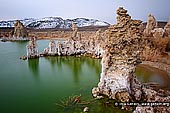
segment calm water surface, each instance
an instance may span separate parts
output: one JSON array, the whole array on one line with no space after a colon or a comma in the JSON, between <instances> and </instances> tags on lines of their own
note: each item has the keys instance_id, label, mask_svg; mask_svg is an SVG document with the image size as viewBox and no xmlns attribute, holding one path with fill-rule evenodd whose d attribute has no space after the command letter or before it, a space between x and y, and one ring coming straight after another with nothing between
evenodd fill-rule
<instances>
[{"instance_id":1,"label":"calm water surface","mask_svg":"<svg viewBox=\"0 0 170 113\"><path fill-rule=\"evenodd\" d=\"M55 103L59 103L60 101L65 99L72 95L82 95L82 100L87 100L92 99L91 90L99 82L101 66L100 65L100 60L83 57L79 58L73 57L45 57L37 59L26 60L24 61L19 59L19 57L26 54L26 46L29 42L0 42L0 113L59 113L63 113L67 112L70 113L75 112L71 110L65 111L55 105ZM112 106L107 105L99 100L98 102L94 104L88 105L91 113L114 113L125 112L121 110ZM44 48L48 46L49 41L45 40L37 41L39 48L40 53ZM137 72L139 76L140 80L144 80L143 73L142 75L140 69ZM150 80L149 76L146 81Z\"/></svg>"},{"instance_id":2,"label":"calm water surface","mask_svg":"<svg viewBox=\"0 0 170 113\"><path fill-rule=\"evenodd\" d=\"M65 113L66 112L71 113L75 111L70 110L64 111L60 108L55 105L55 103L59 103L62 100L64 100L70 96L75 95L81 95L83 100L87 100L92 99L91 90L99 82L100 72L101 67L100 66L100 60L82 57L81 58L71 57L46 57L37 59L27 60L24 61L19 59L19 57L26 54L26 46L29 42L0 42L0 113L56 113L61 112ZM103 103L99 102L94 104L89 105L91 113L98 113L107 111L108 112L112 111L113 112L123 112L117 108L106 108L101 104ZM49 41L43 40L37 42L39 47L40 53L44 48L48 46Z\"/></svg>"}]
</instances>

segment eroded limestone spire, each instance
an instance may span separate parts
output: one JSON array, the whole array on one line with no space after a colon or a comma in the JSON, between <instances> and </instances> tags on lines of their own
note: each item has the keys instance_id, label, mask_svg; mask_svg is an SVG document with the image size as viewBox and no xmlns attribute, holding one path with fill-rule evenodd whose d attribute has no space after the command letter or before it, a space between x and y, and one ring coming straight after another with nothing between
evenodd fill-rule
<instances>
[{"instance_id":1,"label":"eroded limestone spire","mask_svg":"<svg viewBox=\"0 0 170 113\"><path fill-rule=\"evenodd\" d=\"M154 30L154 28L157 28L157 23L155 17L153 15L149 14L148 17L148 19L146 27L144 31L144 36L151 36L151 34L152 36L151 31Z\"/></svg>"},{"instance_id":2,"label":"eroded limestone spire","mask_svg":"<svg viewBox=\"0 0 170 113\"><path fill-rule=\"evenodd\" d=\"M14 37L28 37L28 33L26 29L22 23L21 23L18 19L14 25Z\"/></svg>"},{"instance_id":3,"label":"eroded limestone spire","mask_svg":"<svg viewBox=\"0 0 170 113\"><path fill-rule=\"evenodd\" d=\"M141 25L142 21L138 20L132 20L130 16L127 14L127 10L126 10L121 7L117 10L117 22L116 24L109 27L107 31L108 39L106 42L104 49L105 49L105 52L102 59L101 63L102 67L102 71L100 77L100 81L98 84L98 86L92 89L92 93L94 97L100 98L103 96L101 95L106 95L110 98L118 100L120 102L170 102L170 97L168 92L160 93L149 87L147 87L138 81L135 75L135 71L136 65L140 63L140 51L141 53L143 47L140 45L142 40L142 36L143 30L142 32ZM141 106L139 105L134 112L135 113L141 113L150 109L151 113L154 111L170 112L169 107L155 106L154 107L150 106L144 107L146 106ZM154 29L156 25L156 22L152 15L149 15L149 25L146 27L150 30L149 31ZM127 106L122 106L125 107Z\"/></svg>"},{"instance_id":4,"label":"eroded limestone spire","mask_svg":"<svg viewBox=\"0 0 170 113\"><path fill-rule=\"evenodd\" d=\"M72 31L73 29L72 37L74 40L77 36L77 33L78 29L76 24L78 23L74 22L72 24Z\"/></svg>"},{"instance_id":5,"label":"eroded limestone spire","mask_svg":"<svg viewBox=\"0 0 170 113\"><path fill-rule=\"evenodd\" d=\"M93 94L96 95L96 93L99 93L107 95L113 99L117 98L117 94L121 92L121 94L126 95L125 100L122 100L127 102L129 99L131 94L136 95L136 98L140 99L140 95L141 93L140 89L141 85L136 79L134 75L133 76L135 69L136 65L140 62L137 61L140 59L139 54L140 49L139 45L142 34L142 32L140 29L142 21L138 20L132 20L130 16L127 14L127 10L126 10L121 7L117 10L117 22L116 24L109 27L108 30L107 34L109 39L106 43L105 48L105 53L103 57L101 62L102 66L102 71L100 81L98 85L98 88L94 88L93 90ZM133 89L132 87L133 84Z\"/></svg>"},{"instance_id":6,"label":"eroded limestone spire","mask_svg":"<svg viewBox=\"0 0 170 113\"><path fill-rule=\"evenodd\" d=\"M30 39L29 44L26 46L27 50L27 57L30 58L35 58L39 57L38 49L36 41L36 38L34 37Z\"/></svg>"},{"instance_id":7,"label":"eroded limestone spire","mask_svg":"<svg viewBox=\"0 0 170 113\"><path fill-rule=\"evenodd\" d=\"M170 36L170 16L168 20L168 21L164 28L165 32L165 33L169 38Z\"/></svg>"}]
</instances>

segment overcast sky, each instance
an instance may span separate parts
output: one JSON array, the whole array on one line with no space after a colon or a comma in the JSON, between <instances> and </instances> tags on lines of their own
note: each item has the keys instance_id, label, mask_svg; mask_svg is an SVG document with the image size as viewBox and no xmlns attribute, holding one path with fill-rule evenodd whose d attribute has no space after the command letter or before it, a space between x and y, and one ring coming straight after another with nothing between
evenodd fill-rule
<instances>
[{"instance_id":1,"label":"overcast sky","mask_svg":"<svg viewBox=\"0 0 170 113\"><path fill-rule=\"evenodd\" d=\"M157 20L162 21L167 21L167 20L170 15L170 0L0 0L0 20L18 19L31 18L39 18L53 16L61 17L65 19L66 18L74 18L81 17L97 19L102 20L108 22L112 24L116 22L116 10L119 6L123 6L124 8L128 10L129 14L131 15L133 19L139 19L145 21L147 20L147 17L149 13L153 14Z\"/></svg>"}]
</instances>

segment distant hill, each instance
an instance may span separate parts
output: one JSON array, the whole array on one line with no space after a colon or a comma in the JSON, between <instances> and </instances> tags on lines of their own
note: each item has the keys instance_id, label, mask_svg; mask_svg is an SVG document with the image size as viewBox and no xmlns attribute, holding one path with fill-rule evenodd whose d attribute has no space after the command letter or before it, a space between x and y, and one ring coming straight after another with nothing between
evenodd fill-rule
<instances>
[{"instance_id":1,"label":"distant hill","mask_svg":"<svg viewBox=\"0 0 170 113\"><path fill-rule=\"evenodd\" d=\"M36 19L32 18L20 20L27 28L41 29L52 28L71 28L72 24L72 22L76 22L78 27L93 26L106 26L110 25L109 23L102 21L101 21L94 19L81 18L71 19L65 19L65 20L59 17L44 17L46 18ZM16 20L11 20L7 21L0 21L0 27L3 28L9 28L14 27L14 24Z\"/></svg>"}]
</instances>

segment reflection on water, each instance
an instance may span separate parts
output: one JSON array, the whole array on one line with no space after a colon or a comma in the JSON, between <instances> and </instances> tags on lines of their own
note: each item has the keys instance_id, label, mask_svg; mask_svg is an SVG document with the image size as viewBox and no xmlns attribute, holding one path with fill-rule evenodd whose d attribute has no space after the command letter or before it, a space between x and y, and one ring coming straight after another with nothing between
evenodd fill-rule
<instances>
[{"instance_id":1,"label":"reflection on water","mask_svg":"<svg viewBox=\"0 0 170 113\"><path fill-rule=\"evenodd\" d=\"M48 60L53 68L54 68L56 64L58 69L59 68L61 70L66 70L62 68L68 67L71 71L71 75L73 75L74 80L77 84L79 81L79 76L81 76L84 67L85 68L87 67L93 69L91 70L95 70L96 73L100 73L100 60L98 59L93 59L85 57L76 57L66 56L60 57L62 56L59 56L55 57L45 57L46 60Z\"/></svg>"},{"instance_id":2,"label":"reflection on water","mask_svg":"<svg viewBox=\"0 0 170 113\"><path fill-rule=\"evenodd\" d=\"M0 64L0 92L1 90L0 97L0 113L45 113L58 113L57 110L60 112L62 110L56 108L54 103L58 102L63 98L69 97L71 95L77 95L82 94L82 98L91 99L92 97L91 93L91 89L98 84L100 76L101 68L100 59L93 59L85 57L78 58L76 57L45 57L37 59L32 59L23 61L18 58L26 53L25 46L28 44L24 42L18 42L12 43L14 42L8 42L4 43L0 42L0 57L1 55ZM153 69L137 68L136 72L137 76L141 81L146 82L157 82L166 86L170 86L169 82L169 78L163 73L156 72L155 70L149 71ZM98 104L94 104L89 106L91 113L98 113L105 112L112 113L119 112L119 109L114 108L107 106L103 107L102 103L99 102ZM49 41L40 40L42 41L38 41L39 51L43 50L47 46Z\"/></svg>"},{"instance_id":3,"label":"reflection on water","mask_svg":"<svg viewBox=\"0 0 170 113\"><path fill-rule=\"evenodd\" d=\"M11 43L16 43L16 46L20 49L24 47L22 46L25 45L29 44L28 43L28 41L23 41L19 42L15 41L17 42L13 42ZM26 48L27 47L24 48L25 50Z\"/></svg>"},{"instance_id":4,"label":"reflection on water","mask_svg":"<svg viewBox=\"0 0 170 113\"><path fill-rule=\"evenodd\" d=\"M50 62L51 66L51 67L55 69L55 65L57 65L57 69L58 68L63 71L65 70L65 67L68 67L70 70L72 77L73 75L74 81L74 82L78 83L80 82L79 77L84 72L82 72L86 66L91 69L94 70L95 70L96 74L99 80L100 78L100 76L96 73L100 73L101 71L100 59L93 59L85 57L74 57L67 56L59 57L61 56L56 57L56 56L54 57L45 57L46 60ZM137 75L137 77L141 82L146 83L155 83L159 84L161 88L168 89L170 89L170 82L169 84L170 79L168 75L164 72L153 68L148 66L142 65L138 65L140 66L137 66L135 74Z\"/></svg>"},{"instance_id":5,"label":"reflection on water","mask_svg":"<svg viewBox=\"0 0 170 113\"><path fill-rule=\"evenodd\" d=\"M34 76L38 76L39 74L39 59L37 58L35 59L28 59L28 66L30 70L33 74Z\"/></svg>"},{"instance_id":6,"label":"reflection on water","mask_svg":"<svg viewBox=\"0 0 170 113\"><path fill-rule=\"evenodd\" d=\"M79 58L73 58L65 57L63 60L63 64L64 64L69 67L72 71L72 74L75 82L78 83L79 81L79 76L82 72L82 66L84 63L84 59L82 58L83 59Z\"/></svg>"}]
</instances>

